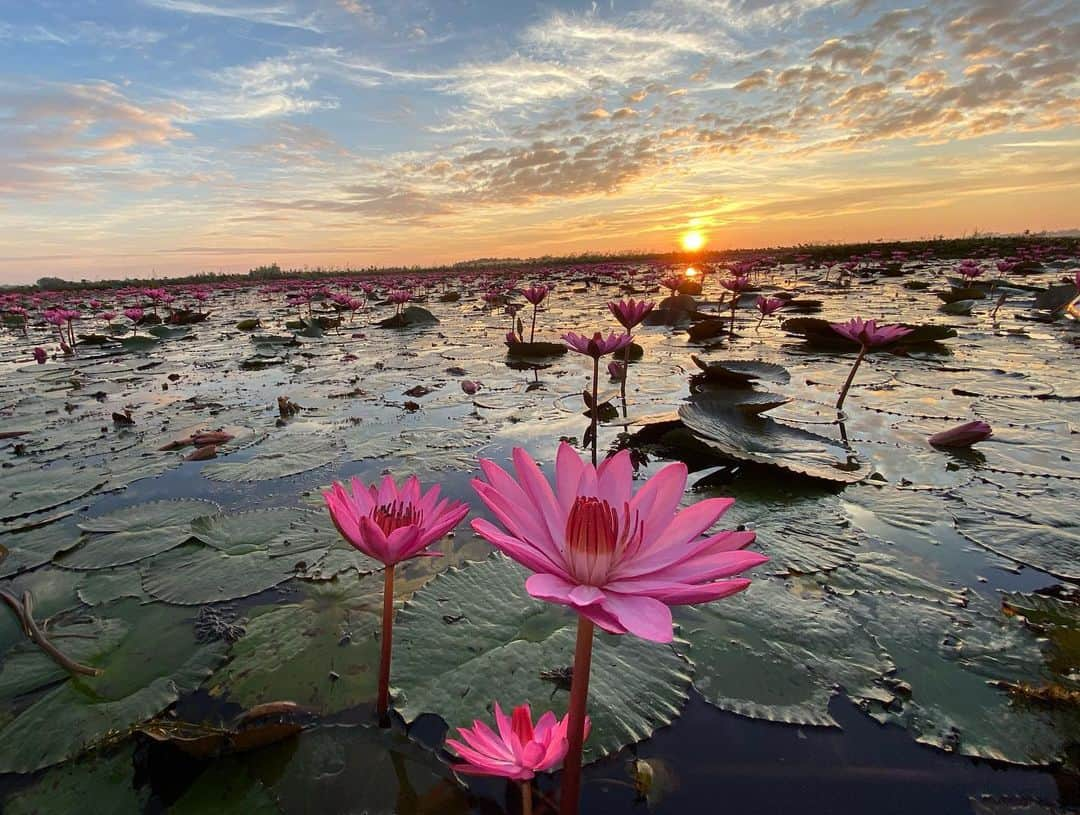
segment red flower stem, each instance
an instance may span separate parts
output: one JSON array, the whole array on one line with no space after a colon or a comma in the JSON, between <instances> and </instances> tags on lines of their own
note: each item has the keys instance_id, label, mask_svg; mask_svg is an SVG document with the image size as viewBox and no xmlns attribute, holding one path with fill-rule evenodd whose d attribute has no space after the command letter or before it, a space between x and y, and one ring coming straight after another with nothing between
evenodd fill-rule
<instances>
[{"instance_id":1,"label":"red flower stem","mask_svg":"<svg viewBox=\"0 0 1080 815\"><path fill-rule=\"evenodd\" d=\"M532 801L532 787L531 780L526 780L521 782L522 811L522 815L532 815L533 810Z\"/></svg>"},{"instance_id":2,"label":"red flower stem","mask_svg":"<svg viewBox=\"0 0 1080 815\"><path fill-rule=\"evenodd\" d=\"M598 416L598 404L597 406L598 395L599 356L594 356L592 403L590 411L591 417L591 449L592 463L594 467L597 465L597 446Z\"/></svg>"},{"instance_id":3,"label":"red flower stem","mask_svg":"<svg viewBox=\"0 0 1080 815\"><path fill-rule=\"evenodd\" d=\"M389 704L389 683L392 647L394 590L394 565L387 565L384 570L384 588L381 643L380 668L378 686L377 711L380 727L389 727L390 723L388 714Z\"/></svg>"},{"instance_id":4,"label":"red flower stem","mask_svg":"<svg viewBox=\"0 0 1080 815\"><path fill-rule=\"evenodd\" d=\"M576 646L573 667L567 736L569 744L564 764L560 805L560 815L577 815L579 806L582 756L584 730L591 665L591 657L594 626L592 621L579 615L578 620Z\"/></svg>"},{"instance_id":5,"label":"red flower stem","mask_svg":"<svg viewBox=\"0 0 1080 815\"><path fill-rule=\"evenodd\" d=\"M530 337L530 343L534 343L535 328L536 324L538 304L534 304L531 326Z\"/></svg>"},{"instance_id":6,"label":"red flower stem","mask_svg":"<svg viewBox=\"0 0 1080 815\"><path fill-rule=\"evenodd\" d=\"M839 412L841 410L856 373L868 349L866 345L862 345L859 353L840 392L836 407Z\"/></svg>"}]
</instances>

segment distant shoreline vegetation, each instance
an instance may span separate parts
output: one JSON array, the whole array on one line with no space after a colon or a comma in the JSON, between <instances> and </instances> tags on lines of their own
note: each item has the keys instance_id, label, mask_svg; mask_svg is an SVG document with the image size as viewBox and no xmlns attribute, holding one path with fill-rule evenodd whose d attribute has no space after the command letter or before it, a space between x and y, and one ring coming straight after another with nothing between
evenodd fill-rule
<instances>
[{"instance_id":1,"label":"distant shoreline vegetation","mask_svg":"<svg viewBox=\"0 0 1080 815\"><path fill-rule=\"evenodd\" d=\"M1080 237L1026 233L1020 235L985 237L939 238L904 241L879 241L844 243L797 244L793 246L689 252L662 252L584 253L574 255L527 258L481 258L446 265L348 268L283 268L277 263L254 267L246 273L199 273L185 276L94 280L69 280L58 277L41 277L36 283L0 286L0 291L67 290L105 290L136 285L164 284L177 285L224 281L339 278L354 275L443 275L476 271L513 273L517 271L546 266L589 265L607 263L645 263L668 264L725 262L752 256L770 255L783 262L795 262L795 256L804 261L818 262L844 260L851 256L879 252L905 251L912 254L931 249L937 257L943 259L1012 254L1019 248L1036 244L1074 251L1080 246Z\"/></svg>"}]
</instances>

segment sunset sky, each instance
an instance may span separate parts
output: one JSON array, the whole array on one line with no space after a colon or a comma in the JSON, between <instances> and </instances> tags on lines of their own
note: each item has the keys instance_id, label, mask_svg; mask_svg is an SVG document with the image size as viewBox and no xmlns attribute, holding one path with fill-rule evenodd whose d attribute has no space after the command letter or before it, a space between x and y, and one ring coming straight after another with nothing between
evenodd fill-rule
<instances>
[{"instance_id":1,"label":"sunset sky","mask_svg":"<svg viewBox=\"0 0 1080 815\"><path fill-rule=\"evenodd\" d=\"M960 0L910 5L867 1L669 0L529 4L507 0L101 0L0 2L0 282L30 281L44 275L85 278L245 270L257 264L362 266L630 249L674 250L683 231L697 227L715 248L1080 227L1080 5L1074 0Z\"/></svg>"}]
</instances>

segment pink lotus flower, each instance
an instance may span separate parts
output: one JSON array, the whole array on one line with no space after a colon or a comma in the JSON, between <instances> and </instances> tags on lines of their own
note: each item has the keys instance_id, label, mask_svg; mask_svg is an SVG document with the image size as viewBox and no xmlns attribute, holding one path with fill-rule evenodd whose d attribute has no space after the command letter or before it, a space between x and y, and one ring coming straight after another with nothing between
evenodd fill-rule
<instances>
[{"instance_id":1,"label":"pink lotus flower","mask_svg":"<svg viewBox=\"0 0 1080 815\"><path fill-rule=\"evenodd\" d=\"M526 581L526 589L533 597L570 607L611 634L629 633L656 642L672 641L671 605L716 601L747 588L749 579L728 579L768 560L762 554L742 551L756 539L753 532L726 531L700 538L735 501L728 498L707 499L676 513L685 488L688 468L682 463L669 464L632 495L633 471L629 451L621 451L597 467L587 465L565 441L558 450L554 492L535 462L521 447L512 451L517 480L488 459L479 461L486 481L474 479L472 483L480 498L505 528L505 533L486 519L473 520L473 529L491 544L535 573Z\"/></svg>"},{"instance_id":2,"label":"pink lotus flower","mask_svg":"<svg viewBox=\"0 0 1080 815\"><path fill-rule=\"evenodd\" d=\"M785 300L773 297L759 296L756 300L756 307L763 317L770 315L782 308L787 304Z\"/></svg>"},{"instance_id":3,"label":"pink lotus flower","mask_svg":"<svg viewBox=\"0 0 1080 815\"><path fill-rule=\"evenodd\" d=\"M629 331L641 323L656 305L650 301L636 301L631 298L626 300L608 302L608 308L622 326Z\"/></svg>"},{"instance_id":4,"label":"pink lotus flower","mask_svg":"<svg viewBox=\"0 0 1080 815\"><path fill-rule=\"evenodd\" d=\"M617 361L613 360L609 362L607 367L609 375L612 381L618 382L622 382L625 380L626 372L626 368L624 364Z\"/></svg>"},{"instance_id":5,"label":"pink lotus flower","mask_svg":"<svg viewBox=\"0 0 1080 815\"><path fill-rule=\"evenodd\" d=\"M34 358L37 364L43 364L47 361L47 356L46 352L43 348L39 347L35 347L32 352Z\"/></svg>"},{"instance_id":6,"label":"pink lotus flower","mask_svg":"<svg viewBox=\"0 0 1080 815\"><path fill-rule=\"evenodd\" d=\"M751 286L749 277L745 275L738 275L738 276L720 281L722 286L726 289L737 294L748 290Z\"/></svg>"},{"instance_id":7,"label":"pink lotus flower","mask_svg":"<svg viewBox=\"0 0 1080 815\"><path fill-rule=\"evenodd\" d=\"M123 315L133 322L137 323L143 318L144 312L142 308L136 307L123 309Z\"/></svg>"},{"instance_id":8,"label":"pink lotus flower","mask_svg":"<svg viewBox=\"0 0 1080 815\"><path fill-rule=\"evenodd\" d=\"M426 552L427 547L451 531L469 512L468 504L439 499L439 486L434 486L422 495L419 482L413 475L399 487L388 474L379 485L364 486L357 478L352 479L350 491L337 482L323 496L334 524L340 533L352 546L385 564L380 649L380 662L376 706L381 726L389 726L389 686L392 649L394 578L396 563L418 556L437 554Z\"/></svg>"},{"instance_id":9,"label":"pink lotus flower","mask_svg":"<svg viewBox=\"0 0 1080 815\"><path fill-rule=\"evenodd\" d=\"M464 502L439 500L439 485L434 486L421 496L420 483L415 476L408 477L399 488L391 476L387 475L379 485L364 486L357 477L351 480L351 490L336 482L323 496L333 521L339 532L351 545L371 557L389 566L410 558L428 554L425 549L448 533L468 514L469 508Z\"/></svg>"},{"instance_id":10,"label":"pink lotus flower","mask_svg":"<svg viewBox=\"0 0 1080 815\"><path fill-rule=\"evenodd\" d=\"M930 444L937 447L958 448L966 448L978 442L984 441L992 436L992 427L984 421L972 421L932 435L928 440Z\"/></svg>"},{"instance_id":11,"label":"pink lotus flower","mask_svg":"<svg viewBox=\"0 0 1080 815\"><path fill-rule=\"evenodd\" d=\"M388 298L390 302L399 305L409 302L412 297L411 291L403 290L394 290L389 293Z\"/></svg>"},{"instance_id":12,"label":"pink lotus flower","mask_svg":"<svg viewBox=\"0 0 1080 815\"><path fill-rule=\"evenodd\" d=\"M464 393L471 396L476 394L481 387L481 383L469 380L461 380L461 388Z\"/></svg>"},{"instance_id":13,"label":"pink lotus flower","mask_svg":"<svg viewBox=\"0 0 1080 815\"><path fill-rule=\"evenodd\" d=\"M609 333L608 337L604 338L601 332L595 332L592 338L572 332L568 332L561 337L571 350L591 357L595 359L622 349L628 346L632 341L632 336L628 333L617 335L613 332Z\"/></svg>"},{"instance_id":14,"label":"pink lotus flower","mask_svg":"<svg viewBox=\"0 0 1080 815\"><path fill-rule=\"evenodd\" d=\"M530 303L535 306L540 304L546 297L550 290L547 286L541 285L535 285L525 289L521 293L524 298Z\"/></svg>"},{"instance_id":15,"label":"pink lotus flower","mask_svg":"<svg viewBox=\"0 0 1080 815\"><path fill-rule=\"evenodd\" d=\"M894 342L912 333L913 329L898 325L877 325L875 320L865 321L857 317L845 323L830 323L831 328L837 333L846 338L867 348L883 346Z\"/></svg>"},{"instance_id":16,"label":"pink lotus flower","mask_svg":"<svg viewBox=\"0 0 1080 815\"><path fill-rule=\"evenodd\" d=\"M568 748L567 732L568 716L559 721L553 712L545 712L534 726L530 706L526 703L515 708L511 716L507 716L496 701L494 706L497 734L482 720L474 720L472 728L457 728L462 740L447 739L446 744L455 750L464 761L453 766L456 771L474 775L497 776L519 781L531 780L536 773L553 769L564 759Z\"/></svg>"},{"instance_id":17,"label":"pink lotus flower","mask_svg":"<svg viewBox=\"0 0 1080 815\"><path fill-rule=\"evenodd\" d=\"M659 282L660 286L669 289L673 297L683 282L682 277L674 274L668 274L661 278Z\"/></svg>"}]
</instances>

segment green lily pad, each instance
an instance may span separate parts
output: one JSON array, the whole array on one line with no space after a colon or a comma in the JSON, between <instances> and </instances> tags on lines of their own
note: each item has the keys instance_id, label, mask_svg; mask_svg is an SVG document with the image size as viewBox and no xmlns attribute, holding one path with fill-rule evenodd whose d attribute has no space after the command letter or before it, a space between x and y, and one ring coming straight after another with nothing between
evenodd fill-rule
<instances>
[{"instance_id":1,"label":"green lily pad","mask_svg":"<svg viewBox=\"0 0 1080 815\"><path fill-rule=\"evenodd\" d=\"M133 746L128 745L108 754L95 755L49 770L31 786L15 793L3 801L3 811L9 815L79 815L88 811L88 802L93 802L94 812L119 814L142 812L149 799L149 787L135 788Z\"/></svg>"},{"instance_id":2,"label":"green lily pad","mask_svg":"<svg viewBox=\"0 0 1080 815\"><path fill-rule=\"evenodd\" d=\"M0 544L8 553L0 560L0 577L8 577L39 566L50 561L56 554L77 545L78 537L68 526L55 523L16 534L0 534Z\"/></svg>"},{"instance_id":3,"label":"green lily pad","mask_svg":"<svg viewBox=\"0 0 1080 815\"><path fill-rule=\"evenodd\" d=\"M246 625L246 634L233 646L231 659L211 680L211 691L247 707L286 698L322 714L330 714L372 701L376 694L379 654L377 635L381 625L382 581L378 578L349 578L309 586L304 602L268 607L253 613Z\"/></svg>"},{"instance_id":4,"label":"green lily pad","mask_svg":"<svg viewBox=\"0 0 1080 815\"><path fill-rule=\"evenodd\" d=\"M0 772L29 772L56 764L84 751L107 736L122 731L159 713L184 693L196 689L225 655L224 643L198 644L186 612L163 605L141 606L135 601L125 601L102 612L128 623L129 631L116 647L89 662L104 671L99 677L73 676L20 711L13 720L0 729Z\"/></svg>"},{"instance_id":5,"label":"green lily pad","mask_svg":"<svg viewBox=\"0 0 1080 815\"><path fill-rule=\"evenodd\" d=\"M125 508L106 515L83 520L78 526L86 533L80 546L57 557L56 562L65 568L91 570L108 568L133 563L179 546L193 536L191 523L195 518L213 513L217 508L215 504L205 500L184 499L173 501L156 501Z\"/></svg>"},{"instance_id":6,"label":"green lily pad","mask_svg":"<svg viewBox=\"0 0 1080 815\"><path fill-rule=\"evenodd\" d=\"M17 645L5 653L3 665L0 669L0 699L10 699L67 679L71 675L35 644L27 641ZM128 627L122 620L95 618L86 618L50 627L47 633L50 642L54 645L67 657L84 664L114 648L128 632Z\"/></svg>"},{"instance_id":7,"label":"green lily pad","mask_svg":"<svg viewBox=\"0 0 1080 815\"><path fill-rule=\"evenodd\" d=\"M230 554L194 541L141 562L143 588L151 597L177 605L200 605L242 598L256 594L286 581L297 574L293 564L285 559L273 558L267 550L254 550L239 554Z\"/></svg>"},{"instance_id":8,"label":"green lily pad","mask_svg":"<svg viewBox=\"0 0 1080 815\"><path fill-rule=\"evenodd\" d=\"M781 384L786 383L791 379L787 369L780 365L759 360L706 360L691 354L691 359L701 371L700 376L709 381L719 382L737 387L741 386L746 387L751 386L754 381L759 379Z\"/></svg>"},{"instance_id":9,"label":"green lily pad","mask_svg":"<svg viewBox=\"0 0 1080 815\"><path fill-rule=\"evenodd\" d=\"M266 441L254 447L255 455L246 461L213 462L203 467L202 474L213 480L229 482L244 482L270 480L298 474L322 467L334 462L341 456L342 450L337 440L324 436L294 433Z\"/></svg>"},{"instance_id":10,"label":"green lily pad","mask_svg":"<svg viewBox=\"0 0 1080 815\"><path fill-rule=\"evenodd\" d=\"M679 415L685 426L691 430L697 439L726 458L774 467L810 477L847 484L858 482L868 475L868 468L857 460L840 442L774 421L766 417L756 416L732 409L729 402L709 394L698 394L679 408Z\"/></svg>"},{"instance_id":11,"label":"green lily pad","mask_svg":"<svg viewBox=\"0 0 1080 815\"><path fill-rule=\"evenodd\" d=\"M193 535L208 546L230 555L239 555L266 549L277 539L287 534L292 522L300 518L300 511L287 508L274 508L208 516L195 519L191 525Z\"/></svg>"},{"instance_id":12,"label":"green lily pad","mask_svg":"<svg viewBox=\"0 0 1080 815\"><path fill-rule=\"evenodd\" d=\"M1003 682L1040 683L1047 675L1039 642L1020 623L992 610L961 609L896 597L862 595L853 599L852 612L890 655L896 666L895 679L911 687L886 705L873 698L865 701L873 718L905 726L918 741L951 752L1019 764L1042 765L1060 761L1080 722L1076 709L1057 708L1013 698L999 684Z\"/></svg>"},{"instance_id":13,"label":"green lily pad","mask_svg":"<svg viewBox=\"0 0 1080 815\"><path fill-rule=\"evenodd\" d=\"M891 667L888 658L864 630L861 622L824 596L798 597L786 580L755 580L746 591L720 602L678 609L677 618L682 625L696 670L694 684L708 701L724 710L753 718L805 725L838 726L828 711L829 700L842 689L850 695L881 697L875 681Z\"/></svg>"},{"instance_id":14,"label":"green lily pad","mask_svg":"<svg viewBox=\"0 0 1080 815\"><path fill-rule=\"evenodd\" d=\"M132 334L120 338L120 342L125 351L133 352L137 353L144 352L154 349L159 343L159 339L154 336Z\"/></svg>"},{"instance_id":15,"label":"green lily pad","mask_svg":"<svg viewBox=\"0 0 1080 815\"><path fill-rule=\"evenodd\" d=\"M1011 560L1068 580L1080 581L1080 529L1075 512L1075 498L1072 494L1062 495L1044 494L1035 499L1017 503L1006 495L986 494L981 489L964 490L964 509L953 508L956 526L961 535L982 547Z\"/></svg>"},{"instance_id":16,"label":"green lily pad","mask_svg":"<svg viewBox=\"0 0 1080 815\"><path fill-rule=\"evenodd\" d=\"M4 530L16 531L26 525L18 523L16 519L56 508L89 494L107 481L108 475L102 470L95 468L80 468L59 466L42 468L23 466L19 466L0 471L0 522L5 522Z\"/></svg>"},{"instance_id":17,"label":"green lily pad","mask_svg":"<svg viewBox=\"0 0 1080 815\"><path fill-rule=\"evenodd\" d=\"M418 591L399 613L395 634L394 666L391 679L398 692L395 703L407 722L424 713L436 713L452 726L463 726L478 718L490 719L492 701L498 701L507 710L528 700L537 713L551 708L560 716L566 711L568 696L540 674L572 665L577 617L570 610L530 598L523 587L528 572L509 559L498 556L442 573ZM671 647L628 636L617 637L598 632L594 643L588 707L593 727L585 749L590 761L647 737L657 728L674 721L687 697L690 667Z\"/></svg>"}]
</instances>

